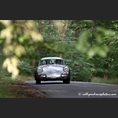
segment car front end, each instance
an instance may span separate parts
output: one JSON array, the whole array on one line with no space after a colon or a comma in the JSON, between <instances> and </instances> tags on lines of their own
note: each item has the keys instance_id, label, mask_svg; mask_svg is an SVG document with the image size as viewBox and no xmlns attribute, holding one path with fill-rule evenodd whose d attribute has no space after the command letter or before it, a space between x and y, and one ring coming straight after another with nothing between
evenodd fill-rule
<instances>
[{"instance_id":1,"label":"car front end","mask_svg":"<svg viewBox=\"0 0 118 118\"><path fill-rule=\"evenodd\" d=\"M41 66L37 68L37 71L39 79L43 81L50 80L63 80L68 78L69 74L69 68L66 66L60 66L54 65L51 65L47 66Z\"/></svg>"},{"instance_id":2,"label":"car front end","mask_svg":"<svg viewBox=\"0 0 118 118\"><path fill-rule=\"evenodd\" d=\"M42 82L40 81L46 81L51 80L49 81L53 80L51 81L58 80L62 80L64 84L65 83L70 83L70 70L68 66L64 64L63 60L62 58L52 57L47 57L49 58L44 58L40 60L39 65L36 70L35 73L35 79L37 84L40 83Z\"/></svg>"}]
</instances>

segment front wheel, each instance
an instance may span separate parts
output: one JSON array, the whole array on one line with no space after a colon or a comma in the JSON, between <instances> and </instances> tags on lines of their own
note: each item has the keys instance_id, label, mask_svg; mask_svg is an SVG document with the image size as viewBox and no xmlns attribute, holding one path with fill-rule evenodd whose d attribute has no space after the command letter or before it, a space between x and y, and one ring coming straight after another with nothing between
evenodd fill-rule
<instances>
[{"instance_id":1,"label":"front wheel","mask_svg":"<svg viewBox=\"0 0 118 118\"><path fill-rule=\"evenodd\" d=\"M35 76L36 84L40 84L41 82L41 80L39 78L37 73L35 71Z\"/></svg>"},{"instance_id":2,"label":"front wheel","mask_svg":"<svg viewBox=\"0 0 118 118\"><path fill-rule=\"evenodd\" d=\"M69 74L67 78L68 79L63 80L63 83L69 84L70 82L70 72L69 70Z\"/></svg>"},{"instance_id":3,"label":"front wheel","mask_svg":"<svg viewBox=\"0 0 118 118\"><path fill-rule=\"evenodd\" d=\"M36 80L36 84L40 84L42 82L40 80Z\"/></svg>"},{"instance_id":4,"label":"front wheel","mask_svg":"<svg viewBox=\"0 0 118 118\"><path fill-rule=\"evenodd\" d=\"M65 79L67 80L63 80L63 83L69 84L70 83L70 79Z\"/></svg>"}]
</instances>

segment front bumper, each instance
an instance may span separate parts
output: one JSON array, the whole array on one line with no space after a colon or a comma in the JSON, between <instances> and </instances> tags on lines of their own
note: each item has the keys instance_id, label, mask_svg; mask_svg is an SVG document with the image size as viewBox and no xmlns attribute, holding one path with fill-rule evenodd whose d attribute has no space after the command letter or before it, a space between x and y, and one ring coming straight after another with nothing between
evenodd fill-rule
<instances>
[{"instance_id":1,"label":"front bumper","mask_svg":"<svg viewBox=\"0 0 118 118\"><path fill-rule=\"evenodd\" d=\"M63 73L60 75L52 75L48 76L45 74L38 75L38 79L43 81L52 80L63 80L68 79L69 75L70 74Z\"/></svg>"}]
</instances>

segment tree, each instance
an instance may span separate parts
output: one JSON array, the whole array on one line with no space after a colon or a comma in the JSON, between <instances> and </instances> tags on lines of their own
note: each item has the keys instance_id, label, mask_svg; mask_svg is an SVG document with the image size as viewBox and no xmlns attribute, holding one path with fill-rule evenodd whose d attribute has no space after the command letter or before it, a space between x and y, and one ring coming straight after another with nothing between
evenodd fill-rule
<instances>
[{"instance_id":1,"label":"tree","mask_svg":"<svg viewBox=\"0 0 118 118\"><path fill-rule=\"evenodd\" d=\"M3 51L6 57L6 59L3 64L3 68L7 68L8 72L12 73L12 77L14 77L14 78L18 75L19 71L17 67L20 60L22 59L26 62L30 63L33 67L37 63L38 59L45 56L62 56L68 64L70 67L72 71L72 76L73 80L74 78L79 80L90 81L91 76L95 76L98 75L100 69L104 69L102 71L103 75L107 72L113 76L115 72L115 77L117 77L118 76L116 71L112 71L117 69L117 48L118 24L118 20L21 20L1 20L0 23L0 43L3 48ZM97 64L100 63L100 66Z\"/></svg>"},{"instance_id":2,"label":"tree","mask_svg":"<svg viewBox=\"0 0 118 118\"><path fill-rule=\"evenodd\" d=\"M22 20L0 20L0 33L1 31L0 40L2 46L3 44L3 51L6 58L3 64L3 68L6 68L10 74L11 72L12 74L12 78L15 78L19 73L19 71L17 67L19 62L19 58L24 54L30 50L33 44L35 46L37 42L42 41L42 36L38 33L34 23L32 20L26 20L28 21ZM30 48L27 48L28 47Z\"/></svg>"}]
</instances>

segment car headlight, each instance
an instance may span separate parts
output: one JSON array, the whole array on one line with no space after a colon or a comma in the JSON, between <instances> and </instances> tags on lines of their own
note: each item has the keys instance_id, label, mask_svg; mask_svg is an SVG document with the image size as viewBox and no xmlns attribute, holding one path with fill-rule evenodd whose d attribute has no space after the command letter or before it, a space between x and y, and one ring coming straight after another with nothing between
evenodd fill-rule
<instances>
[{"instance_id":1,"label":"car headlight","mask_svg":"<svg viewBox=\"0 0 118 118\"><path fill-rule=\"evenodd\" d=\"M69 68L67 67L65 67L63 68L64 72L69 72Z\"/></svg>"},{"instance_id":2,"label":"car headlight","mask_svg":"<svg viewBox=\"0 0 118 118\"><path fill-rule=\"evenodd\" d=\"M43 69L39 68L37 70L38 74L41 74L43 71Z\"/></svg>"}]
</instances>

